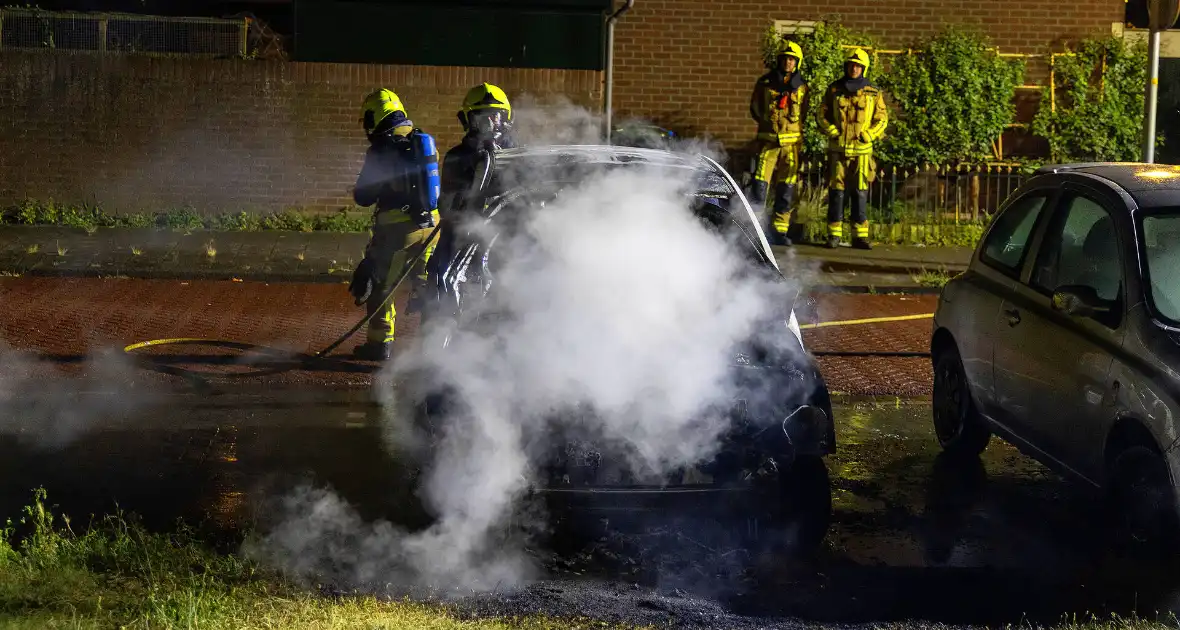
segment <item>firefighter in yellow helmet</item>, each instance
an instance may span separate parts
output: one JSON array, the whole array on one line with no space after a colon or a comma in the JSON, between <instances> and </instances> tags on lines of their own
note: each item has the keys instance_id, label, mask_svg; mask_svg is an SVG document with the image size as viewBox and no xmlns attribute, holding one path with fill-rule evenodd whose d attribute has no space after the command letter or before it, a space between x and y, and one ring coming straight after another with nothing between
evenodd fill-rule
<instances>
[{"instance_id":1,"label":"firefighter in yellow helmet","mask_svg":"<svg viewBox=\"0 0 1180 630\"><path fill-rule=\"evenodd\" d=\"M356 269L349 289L358 304L365 303L367 312L373 315L368 324L367 341L356 349L357 357L370 360L384 360L390 357L395 334L396 311L391 300L382 308L381 303L409 260L429 235L439 219L435 195L428 194L429 183L423 176L425 162L419 142L423 136L428 139L428 146L433 146L433 140L416 127L408 117L399 96L388 88L369 93L363 100L361 121L370 144L354 189L354 202L363 207L375 205L368 243L362 260ZM437 241L437 236L427 249L419 265L423 267ZM420 268L417 281L425 280L425 270Z\"/></svg>"},{"instance_id":2,"label":"firefighter in yellow helmet","mask_svg":"<svg viewBox=\"0 0 1180 630\"><path fill-rule=\"evenodd\" d=\"M837 247L842 239L844 211L843 205L846 183L851 182L855 192L850 198L852 221L855 231L852 243L855 248L870 249L867 209L868 186L875 178L876 163L873 157L873 143L882 138L888 123L888 112L881 90L865 78L869 65L869 56L864 50L857 48L851 51L845 62L845 76L833 82L825 92L819 114L819 127L829 138L829 171L828 247Z\"/></svg>"},{"instance_id":3,"label":"firefighter in yellow helmet","mask_svg":"<svg viewBox=\"0 0 1180 630\"><path fill-rule=\"evenodd\" d=\"M756 81L750 104L750 115L758 124L756 140L758 148L751 189L750 200L754 208L762 212L772 178L775 184L773 210L768 212L763 227L769 241L773 244L791 245L786 235L790 224L791 208L798 177L800 151L808 88L801 75L800 68L803 62L802 50L798 44L784 40L779 45L774 67Z\"/></svg>"},{"instance_id":4,"label":"firefighter in yellow helmet","mask_svg":"<svg viewBox=\"0 0 1180 630\"><path fill-rule=\"evenodd\" d=\"M474 170L479 153L484 150L495 150L514 147L515 143L511 135L513 112L510 102L504 90L494 85L483 83L471 88L466 94L457 115L465 134L460 143L448 151L443 162L442 196L446 200L442 206L447 209L454 207L459 195L467 190L475 177Z\"/></svg>"}]
</instances>

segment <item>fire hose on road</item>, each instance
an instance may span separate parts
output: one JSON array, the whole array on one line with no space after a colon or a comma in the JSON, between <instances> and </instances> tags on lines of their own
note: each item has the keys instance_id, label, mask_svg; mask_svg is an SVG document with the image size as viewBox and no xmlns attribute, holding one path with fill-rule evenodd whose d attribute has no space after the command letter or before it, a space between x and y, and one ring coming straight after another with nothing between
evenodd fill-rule
<instances>
[{"instance_id":1,"label":"fire hose on road","mask_svg":"<svg viewBox=\"0 0 1180 630\"><path fill-rule=\"evenodd\" d=\"M930 358L930 352L908 351L818 351L812 351L811 354L818 357L879 357L902 358ZM874 318L816 323L799 326L801 330L826 327L859 325L933 318L933 312L913 315L878 317Z\"/></svg>"},{"instance_id":2,"label":"fire hose on road","mask_svg":"<svg viewBox=\"0 0 1180 630\"><path fill-rule=\"evenodd\" d=\"M211 338L166 338L138 342L126 346L123 352L130 354L144 348L168 345L196 345L218 347L244 351L262 351L283 359L285 365L246 372L227 373L219 376L230 378L247 378L273 375L291 371L315 363L335 361L327 356L365 326L380 309L376 309L373 313L362 318L347 332L330 344L313 353L293 352L259 344ZM800 330L841 326L852 326L933 318L933 313L880 317L864 319L821 322L801 325ZM930 357L930 352L860 351L812 351L813 355L819 357L866 357L919 358ZM414 268L441 227L441 222L422 243L414 257L408 262L400 275L383 297L381 307L385 307ZM181 368L153 363L149 368L169 374L182 377L204 388L208 388L209 384L205 378L195 372Z\"/></svg>"},{"instance_id":3,"label":"fire hose on road","mask_svg":"<svg viewBox=\"0 0 1180 630\"><path fill-rule=\"evenodd\" d=\"M332 343L320 350L311 354L286 351L258 344L206 338L172 338L143 341L126 346L123 351L128 354L142 348L166 345L199 345L221 347L246 351L255 350L267 350L292 362L281 367L243 373L227 374L223 376L241 378L266 376L287 372L314 362L328 360L327 355L341 345L364 326L389 303L397 290L410 274L442 226L441 221L422 242L417 254L408 261L401 274L385 294L379 307L356 323L352 328ZM190 371L170 366L152 366L167 373L198 381L201 386L208 386L207 382L200 376Z\"/></svg>"}]
</instances>

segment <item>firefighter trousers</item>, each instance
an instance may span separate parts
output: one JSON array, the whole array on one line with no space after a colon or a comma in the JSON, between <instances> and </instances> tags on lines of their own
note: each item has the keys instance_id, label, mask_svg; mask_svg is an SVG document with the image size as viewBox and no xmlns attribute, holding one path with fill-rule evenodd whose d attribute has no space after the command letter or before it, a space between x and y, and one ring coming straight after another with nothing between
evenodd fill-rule
<instances>
[{"instance_id":1,"label":"firefighter trousers","mask_svg":"<svg viewBox=\"0 0 1180 630\"><path fill-rule=\"evenodd\" d=\"M373 262L373 290L366 304L366 313L374 316L368 322L367 339L368 343L388 343L394 341L396 312L392 298L382 307L381 302L394 283L401 275L406 265L433 231L433 227L421 228L404 213L397 210L388 210L377 213L370 231L371 237L364 254ZM438 242L437 233L415 266L414 276L408 280L418 285L426 280L426 265ZM439 214L437 210L431 213L436 226L439 221Z\"/></svg>"},{"instance_id":2,"label":"firefighter trousers","mask_svg":"<svg viewBox=\"0 0 1180 630\"><path fill-rule=\"evenodd\" d=\"M853 177L855 182L849 201L851 208L851 221L855 230L855 237L859 239L869 239L869 224L867 214L867 201L869 184L875 180L876 163L871 153L852 155L832 151L829 155L829 189L828 232L830 237L839 238L843 237L844 205L845 188Z\"/></svg>"}]
</instances>

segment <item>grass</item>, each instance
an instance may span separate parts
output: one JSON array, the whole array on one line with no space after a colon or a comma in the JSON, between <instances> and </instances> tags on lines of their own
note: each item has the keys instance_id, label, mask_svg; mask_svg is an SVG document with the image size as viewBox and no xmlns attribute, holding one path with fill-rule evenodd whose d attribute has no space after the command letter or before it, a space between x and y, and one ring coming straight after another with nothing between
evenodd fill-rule
<instances>
[{"instance_id":1,"label":"grass","mask_svg":"<svg viewBox=\"0 0 1180 630\"><path fill-rule=\"evenodd\" d=\"M957 274L951 274L944 266L941 270L934 270L924 269L919 273L910 275L913 281L922 286L942 288Z\"/></svg>"},{"instance_id":2,"label":"grass","mask_svg":"<svg viewBox=\"0 0 1180 630\"><path fill-rule=\"evenodd\" d=\"M267 214L242 212L205 215L188 208L145 214L108 213L98 206L57 203L53 201L27 200L23 203L0 211L0 225L52 226L78 228L91 235L100 228L119 228L156 229L189 232L202 230L213 231L257 231L274 230L307 232L364 233L370 228L370 211L362 208L343 208L333 213L288 210Z\"/></svg>"},{"instance_id":3,"label":"grass","mask_svg":"<svg viewBox=\"0 0 1180 630\"><path fill-rule=\"evenodd\" d=\"M0 627L16 629L68 628L73 629L124 628L145 629L200 628L271 629L304 628L334 629L531 630L626 627L583 618L563 619L541 616L505 618L461 619L440 606L406 601L390 601L368 596L328 597L296 586L248 560L215 550L201 541L194 530L183 526L168 534L149 532L132 516L117 513L96 520L80 531L69 519L54 513L43 489L37 489L19 521L0 530ZM1136 618L1072 618L1053 627L1065 630L1145 630L1177 626L1174 618L1167 624ZM896 629L937 628L938 624L886 623L875 627ZM1018 628L1035 627L1021 623Z\"/></svg>"},{"instance_id":4,"label":"grass","mask_svg":"<svg viewBox=\"0 0 1180 630\"><path fill-rule=\"evenodd\" d=\"M55 514L47 504L45 491L38 489L20 521L0 532L0 628L236 628L247 629L326 628L433 629L437 630L595 628L616 627L592 620L562 620L538 616L509 619L463 620L440 607L406 601L388 601L366 596L330 598L297 587L243 558L218 552L200 542L193 531L184 527L171 534L150 533L133 518L118 513L98 520L79 533L68 519Z\"/></svg>"}]
</instances>

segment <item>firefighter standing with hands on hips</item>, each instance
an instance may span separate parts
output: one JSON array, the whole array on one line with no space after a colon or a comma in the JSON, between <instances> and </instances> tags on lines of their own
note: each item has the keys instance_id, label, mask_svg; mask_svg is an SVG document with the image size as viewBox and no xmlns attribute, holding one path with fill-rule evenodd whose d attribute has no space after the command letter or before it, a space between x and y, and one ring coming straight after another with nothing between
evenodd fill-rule
<instances>
[{"instance_id":1,"label":"firefighter standing with hands on hips","mask_svg":"<svg viewBox=\"0 0 1180 630\"><path fill-rule=\"evenodd\" d=\"M756 139L759 147L749 201L760 210L759 204L765 204L770 182L775 181L773 210L767 212L763 228L771 244L791 245L786 235L790 224L791 208L798 177L800 151L808 88L801 77L800 68L803 62L802 50L795 42L780 41L774 68L757 80L751 99L750 115L758 124Z\"/></svg>"},{"instance_id":2,"label":"firefighter standing with hands on hips","mask_svg":"<svg viewBox=\"0 0 1180 630\"><path fill-rule=\"evenodd\" d=\"M396 93L387 89L380 89L365 96L362 108L362 123L370 143L354 191L354 201L361 207L376 205L370 230L371 237L361 262L356 268L349 290L358 305L365 302L367 311L372 317L368 322L367 341L355 351L359 358L378 361L390 358L395 332L396 312L392 300L384 300L417 246L422 246L440 219L437 207L438 193L438 161L433 138L414 127ZM426 248L417 279L420 283L425 278L424 263L428 260L437 241L437 236Z\"/></svg>"},{"instance_id":3,"label":"firefighter standing with hands on hips","mask_svg":"<svg viewBox=\"0 0 1180 630\"><path fill-rule=\"evenodd\" d=\"M850 198L851 212L855 233L852 244L855 248L870 249L867 209L868 186L875 178L876 163L873 157L873 142L883 137L888 121L888 112L881 90L864 77L869 65L869 56L863 49L855 48L845 60L845 76L833 82L825 92L819 114L819 127L829 138L829 170L828 248L838 247L842 237L844 212L843 207L845 189L851 187L854 191Z\"/></svg>"}]
</instances>

